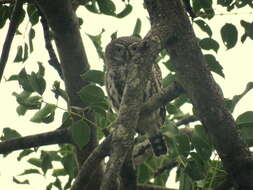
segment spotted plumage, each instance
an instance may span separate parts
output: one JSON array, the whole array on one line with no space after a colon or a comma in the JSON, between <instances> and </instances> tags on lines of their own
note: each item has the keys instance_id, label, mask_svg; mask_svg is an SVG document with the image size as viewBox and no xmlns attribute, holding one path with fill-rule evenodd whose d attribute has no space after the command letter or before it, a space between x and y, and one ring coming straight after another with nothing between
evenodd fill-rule
<instances>
[{"instance_id":1,"label":"spotted plumage","mask_svg":"<svg viewBox=\"0 0 253 190\"><path fill-rule=\"evenodd\" d=\"M107 45L105 53L105 57L106 75L105 80L107 93L110 101L115 111L118 113L119 111L121 100L127 77L127 68L132 56L130 51L129 46L136 42L140 42L141 39L136 37L122 37L112 41L112 42ZM138 132L142 134L146 134L149 139L153 149L155 155L159 156L167 152L167 148L162 136L160 132L160 128L164 122L165 116L165 108L161 107L147 118L143 118L138 121L137 128ZM161 90L161 72L159 67L157 64L153 64L152 72L148 80L146 88L144 92L143 103L150 97L157 93Z\"/></svg>"}]
</instances>

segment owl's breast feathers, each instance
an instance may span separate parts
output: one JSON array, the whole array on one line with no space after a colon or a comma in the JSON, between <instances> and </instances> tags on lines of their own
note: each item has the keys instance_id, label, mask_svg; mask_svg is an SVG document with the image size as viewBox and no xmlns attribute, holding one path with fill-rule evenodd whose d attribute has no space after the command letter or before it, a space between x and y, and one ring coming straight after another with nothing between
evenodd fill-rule
<instances>
[{"instance_id":1,"label":"owl's breast feathers","mask_svg":"<svg viewBox=\"0 0 253 190\"><path fill-rule=\"evenodd\" d=\"M127 72L126 67L122 68L118 67L119 68L109 69L106 73L106 88L108 93L108 97L115 111L118 113L125 85L127 78ZM159 93L161 90L161 75L159 66L156 64L154 64L150 78L147 83L146 89L144 91L144 95L143 99L144 103L146 101L155 94ZM164 123L166 111L164 106L158 110L160 116L161 122L162 123Z\"/></svg>"}]
</instances>

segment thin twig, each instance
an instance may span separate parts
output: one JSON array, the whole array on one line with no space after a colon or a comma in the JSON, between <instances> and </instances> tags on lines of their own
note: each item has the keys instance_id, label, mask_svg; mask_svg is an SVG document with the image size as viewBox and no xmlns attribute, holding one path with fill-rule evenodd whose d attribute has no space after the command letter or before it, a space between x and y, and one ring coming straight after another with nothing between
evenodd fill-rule
<instances>
[{"instance_id":1,"label":"thin twig","mask_svg":"<svg viewBox=\"0 0 253 190\"><path fill-rule=\"evenodd\" d=\"M11 45L16 31L20 23L20 16L22 12L22 8L24 1L22 0L16 0L14 9L13 10L9 26L6 38L4 43L0 60L0 81L1 81L6 65L9 55Z\"/></svg>"},{"instance_id":2,"label":"thin twig","mask_svg":"<svg viewBox=\"0 0 253 190\"><path fill-rule=\"evenodd\" d=\"M63 77L63 74L60 63L59 62L55 52L53 46L51 42L50 32L48 23L45 17L42 12L41 12L38 7L38 11L41 17L40 21L43 29L43 31L45 42L45 46L48 52L50 59L48 62L57 72L61 78L61 79L65 79Z\"/></svg>"},{"instance_id":3,"label":"thin twig","mask_svg":"<svg viewBox=\"0 0 253 190\"><path fill-rule=\"evenodd\" d=\"M184 118L176 123L176 126L179 127L179 126L188 124L192 122L198 121L198 118L195 116L194 115Z\"/></svg>"}]
</instances>

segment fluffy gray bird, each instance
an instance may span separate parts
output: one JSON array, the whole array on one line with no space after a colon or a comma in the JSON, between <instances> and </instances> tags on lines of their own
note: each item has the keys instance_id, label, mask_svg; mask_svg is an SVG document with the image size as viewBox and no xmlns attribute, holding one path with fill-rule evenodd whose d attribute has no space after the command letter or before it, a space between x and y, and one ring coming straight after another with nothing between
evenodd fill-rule
<instances>
[{"instance_id":1,"label":"fluffy gray bird","mask_svg":"<svg viewBox=\"0 0 253 190\"><path fill-rule=\"evenodd\" d=\"M128 46L133 45L131 44L142 41L137 37L121 37L111 41L107 46L105 53L106 79L105 80L106 88L108 95L110 101L115 111L118 113L119 111L121 100L127 78L127 68L132 56ZM146 134L151 144L153 151L157 157L167 152L167 147L160 132L160 128L164 122L165 116L165 108L161 107L156 111L152 113L150 117L139 119L137 126L137 130L142 134ZM144 93L143 102L144 102L150 97L157 93L161 90L161 72L159 67L157 64L153 64L152 72L148 81L146 89Z\"/></svg>"}]
</instances>

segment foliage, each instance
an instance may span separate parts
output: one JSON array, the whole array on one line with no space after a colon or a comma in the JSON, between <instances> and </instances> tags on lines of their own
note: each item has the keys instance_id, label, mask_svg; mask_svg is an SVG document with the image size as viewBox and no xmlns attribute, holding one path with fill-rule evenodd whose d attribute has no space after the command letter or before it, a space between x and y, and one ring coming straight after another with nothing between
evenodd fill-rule
<instances>
[{"instance_id":1,"label":"foliage","mask_svg":"<svg viewBox=\"0 0 253 190\"><path fill-rule=\"evenodd\" d=\"M189 114L184 112L182 107L192 102L185 96L181 96L166 105L167 115L166 121L163 131L169 146L169 152L168 156L159 158L153 157L148 159L143 163L137 167L137 178L139 183L151 183L164 186L166 183L172 169L176 166L177 170L176 180L179 182L179 190L202 189L212 189L225 180L226 174L222 165L215 155L216 154L206 133L205 126L199 124L187 125L182 127L191 133L183 133L176 125L177 121L189 117ZM197 27L207 36L199 41L200 48L209 52L205 55L206 62L211 71L225 78L222 65L219 63L217 54L221 46L225 46L227 50L234 48L238 42L238 38L240 37L243 44L247 38L253 39L253 22L241 20L241 27L232 23L225 23L220 29L220 33L223 44L220 44L217 40L213 39L213 30L208 24L209 20L215 17L214 1L210 0L192 0L193 9L198 17L197 19L193 20L193 25ZM38 71L27 72L24 66L18 74L14 73L7 81L17 81L23 92L12 92L18 104L16 111L18 115L24 115L32 110L35 111L30 120L31 122L48 124L55 121L55 113L60 107L55 103L49 103L43 100L44 93L51 93L46 89L49 79L44 79L45 68L44 63L38 62ZM28 157L27 161L32 167L23 171L19 176L24 176L32 174L41 175L45 175L50 171L55 180L47 185L47 190L52 189L54 187L58 189L69 189L72 181L75 177L77 173L77 168L74 156L73 146L69 145L59 145L58 149L53 151L46 151L41 148L37 149L26 149L20 152L17 158L20 162L23 158ZM85 111L80 108L79 112L88 111L95 113L96 119L96 124L92 123L93 127L97 127L98 135L100 141L104 136L104 128L110 129L110 124L117 118L111 109L103 89L104 83L104 72L97 70L90 70L81 76L84 81L90 84L80 89L78 93L83 103L88 106ZM20 19L20 23L25 23L24 18L27 14L31 26L28 33L22 34L28 36L28 40L24 40L17 48L17 52L13 62L25 64L27 60L33 51L33 40L37 32L34 26L38 24L39 18L39 14L35 5L29 2ZM108 15L116 18L121 19L129 15L134 8L131 4L131 1L123 1L124 8L118 11L115 4L120 2L113 0L89 0L82 6L92 13L103 16ZM72 136L75 143L81 148L85 146L89 140L91 131L89 125L90 121L81 114L77 114L80 120L74 122L72 118L75 113L69 112L65 112L62 117L62 121L61 128L70 127L72 132ZM236 120L244 138L249 146L253 146L253 111L248 111L240 115ZM169 86L175 79L175 75L173 66L170 61L168 52L161 52L157 60L166 66L168 73L164 78L162 82L164 87ZM217 0L218 5L224 7L228 13L248 6L252 7L252 1L224 0ZM101 40L106 31L102 28L100 33L96 35L92 34L87 34L96 49L100 59L104 59L104 45ZM249 82L244 92L231 98L225 99L228 108L232 113L237 104L253 87L253 83ZM4 27L7 21L10 17L13 6L0 5L0 28ZM65 90L59 87L62 82L55 81L51 90L57 100L60 96L66 103L68 100ZM2 141L22 136L18 132L10 128L4 128L0 140ZM131 35L140 36L142 24L141 18L137 18ZM20 180L14 176L13 182L20 184L29 184L29 180ZM39 157L31 157L30 154L37 151L40 155ZM238 27L240 27L244 30L244 34L239 36ZM55 168L54 162L61 163L61 168ZM68 181L62 180L61 176L68 176ZM20 35L17 31L16 35Z\"/></svg>"}]
</instances>

